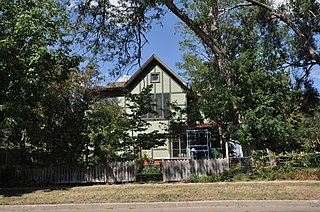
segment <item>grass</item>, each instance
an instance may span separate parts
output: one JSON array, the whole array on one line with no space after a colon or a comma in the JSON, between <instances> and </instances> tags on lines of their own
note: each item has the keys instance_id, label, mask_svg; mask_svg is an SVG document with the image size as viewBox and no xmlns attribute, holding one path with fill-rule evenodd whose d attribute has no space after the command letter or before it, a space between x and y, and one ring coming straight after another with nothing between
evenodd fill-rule
<instances>
[{"instance_id":1,"label":"grass","mask_svg":"<svg viewBox=\"0 0 320 212\"><path fill-rule=\"evenodd\" d=\"M145 202L201 201L208 200L300 200L309 200L320 199L320 182L279 182L248 182L226 183L200 183L192 184L188 183L168 184L146 184L142 185L138 184L106 185L83 186L71 187L62 187L8 188L0 188L0 204L56 204L79 203L110 203Z\"/></svg>"}]
</instances>

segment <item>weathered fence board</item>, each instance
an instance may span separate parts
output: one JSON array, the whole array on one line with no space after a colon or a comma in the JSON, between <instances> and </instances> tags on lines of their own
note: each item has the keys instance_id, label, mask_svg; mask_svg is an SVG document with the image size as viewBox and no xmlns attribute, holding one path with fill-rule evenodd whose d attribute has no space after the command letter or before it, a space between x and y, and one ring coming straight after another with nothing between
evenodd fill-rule
<instances>
[{"instance_id":1,"label":"weathered fence board","mask_svg":"<svg viewBox=\"0 0 320 212\"><path fill-rule=\"evenodd\" d=\"M212 159L210 160L183 160L167 161L163 161L163 178L164 182L171 182L187 180L191 177L191 174L194 174L198 176L206 176L215 174L220 173L224 171L229 169L227 160L223 159Z\"/></svg>"},{"instance_id":2,"label":"weathered fence board","mask_svg":"<svg viewBox=\"0 0 320 212\"><path fill-rule=\"evenodd\" d=\"M100 166L93 167L86 169L87 168L64 167L54 167L32 168L18 168L17 171L16 176L21 183L33 183L40 184L53 183L57 184L62 183L82 183L97 182L95 183L102 182L107 182L107 174L105 166L99 165Z\"/></svg>"},{"instance_id":3,"label":"weathered fence board","mask_svg":"<svg viewBox=\"0 0 320 212\"><path fill-rule=\"evenodd\" d=\"M14 184L60 184L83 183L105 183L128 182L136 181L136 161L128 161L126 162L113 162L106 164L102 164L91 168L69 167L59 167L29 168L23 167L15 168L10 181ZM163 160L163 181L168 182L182 181L190 179L191 175L194 174L200 176L205 176L223 172L223 171L228 170L228 162L224 159L213 159L209 160ZM0 170L0 176L1 174L1 168Z\"/></svg>"},{"instance_id":4,"label":"weathered fence board","mask_svg":"<svg viewBox=\"0 0 320 212\"><path fill-rule=\"evenodd\" d=\"M189 161L187 160L175 160L171 161L163 161L163 180L164 182L171 181L181 181L188 178L189 174Z\"/></svg>"},{"instance_id":5,"label":"weathered fence board","mask_svg":"<svg viewBox=\"0 0 320 212\"><path fill-rule=\"evenodd\" d=\"M47 167L37 168L19 167L15 168L12 174L12 178L10 179L11 183L16 184L59 184L82 183L89 183L126 182L130 182L135 181L136 173L136 168L135 161L129 161L125 162L115 162L88 168L70 167Z\"/></svg>"},{"instance_id":6,"label":"weathered fence board","mask_svg":"<svg viewBox=\"0 0 320 212\"><path fill-rule=\"evenodd\" d=\"M120 182L132 182L136 180L136 165L135 161L129 161L125 162L114 162L110 163L107 165L108 169L108 181L109 183Z\"/></svg>"}]
</instances>

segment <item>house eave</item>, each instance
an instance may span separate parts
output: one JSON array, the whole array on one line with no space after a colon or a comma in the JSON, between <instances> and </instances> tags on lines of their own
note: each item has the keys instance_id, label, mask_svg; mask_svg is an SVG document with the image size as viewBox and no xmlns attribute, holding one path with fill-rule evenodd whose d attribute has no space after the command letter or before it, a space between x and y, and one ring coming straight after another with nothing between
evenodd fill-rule
<instances>
[{"instance_id":1,"label":"house eave","mask_svg":"<svg viewBox=\"0 0 320 212\"><path fill-rule=\"evenodd\" d=\"M163 62L155 55L153 54L141 67L138 71L136 71L132 77L121 87L112 87L106 88L101 91L101 95L103 95L111 97L122 96L129 92L130 92L138 85L140 81L146 77L151 71L154 67L158 66L166 73L176 82L180 85L183 90L188 90L188 87L186 83L172 70Z\"/></svg>"}]
</instances>

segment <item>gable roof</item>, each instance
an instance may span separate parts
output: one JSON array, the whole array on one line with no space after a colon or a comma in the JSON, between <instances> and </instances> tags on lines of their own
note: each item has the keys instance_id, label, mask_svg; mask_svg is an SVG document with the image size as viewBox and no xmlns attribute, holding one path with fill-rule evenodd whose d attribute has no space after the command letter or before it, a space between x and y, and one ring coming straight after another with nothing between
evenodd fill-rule
<instances>
[{"instance_id":1,"label":"gable roof","mask_svg":"<svg viewBox=\"0 0 320 212\"><path fill-rule=\"evenodd\" d=\"M154 69L154 67L158 66L166 73L177 83L185 90L187 89L187 86L185 82L172 70L163 62L155 55L153 54L141 67L139 70L134 73L134 74L128 81L124 82L116 82L108 83L106 87L100 91L101 94L107 96L121 96L133 90L139 83L142 80Z\"/></svg>"}]
</instances>

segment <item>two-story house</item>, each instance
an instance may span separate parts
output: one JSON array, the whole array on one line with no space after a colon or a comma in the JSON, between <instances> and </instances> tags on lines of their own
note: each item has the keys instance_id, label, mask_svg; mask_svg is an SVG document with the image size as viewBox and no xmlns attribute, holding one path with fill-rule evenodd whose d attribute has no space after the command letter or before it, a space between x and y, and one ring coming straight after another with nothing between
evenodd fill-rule
<instances>
[{"instance_id":1,"label":"two-story house","mask_svg":"<svg viewBox=\"0 0 320 212\"><path fill-rule=\"evenodd\" d=\"M103 91L103 95L116 99L121 106L127 110L129 110L126 106L127 104L125 95L129 92L132 94L139 94L147 85L152 85L152 89L151 94L154 95L156 114L146 114L144 118L152 125L148 130L149 131L158 130L163 132L163 127L166 123L168 126L168 121L165 115L165 111L170 110L170 103L174 103L181 108L185 108L187 105L186 91L187 87L186 83L173 71L156 56L152 55L132 77L125 82L117 82L109 83ZM165 145L153 148L149 150L144 150L153 160L161 159L181 158L186 157L186 148L185 139L180 139L182 140L167 141Z\"/></svg>"}]
</instances>

